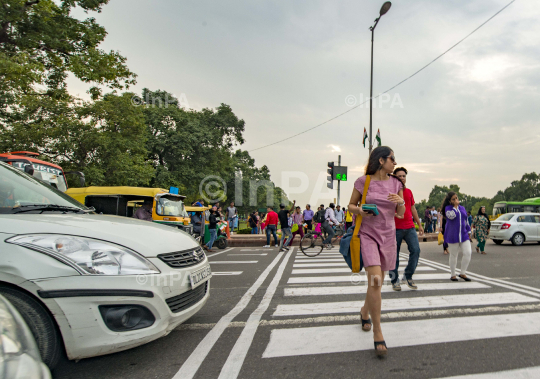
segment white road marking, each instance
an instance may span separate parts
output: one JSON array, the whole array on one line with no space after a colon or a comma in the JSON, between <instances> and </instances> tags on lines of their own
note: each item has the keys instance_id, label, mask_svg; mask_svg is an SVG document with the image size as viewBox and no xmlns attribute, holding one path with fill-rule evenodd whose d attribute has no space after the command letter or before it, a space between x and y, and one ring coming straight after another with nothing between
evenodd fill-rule
<instances>
[{"instance_id":1,"label":"white road marking","mask_svg":"<svg viewBox=\"0 0 540 379\"><path fill-rule=\"evenodd\" d=\"M486 373L478 374L474 374L455 376L440 379L531 379L540 377L540 366L526 368L495 372Z\"/></svg>"},{"instance_id":2,"label":"white road marking","mask_svg":"<svg viewBox=\"0 0 540 379\"><path fill-rule=\"evenodd\" d=\"M212 275L214 275L221 276L219 275L225 276L238 275L242 274L242 271L235 271L231 272L212 272Z\"/></svg>"},{"instance_id":3,"label":"white road marking","mask_svg":"<svg viewBox=\"0 0 540 379\"><path fill-rule=\"evenodd\" d=\"M382 311L391 311L407 309L427 309L448 307L475 306L506 304L513 304L533 302L539 302L540 300L513 292L507 292L503 293L475 294L433 296L408 298L386 299L382 302ZM314 303L304 304L281 304L277 306L273 316L293 316L319 314L328 314L355 313L360 311L363 301L349 301L345 302Z\"/></svg>"},{"instance_id":4,"label":"white road marking","mask_svg":"<svg viewBox=\"0 0 540 379\"><path fill-rule=\"evenodd\" d=\"M367 290L367 286L354 286L338 287L334 286L326 287L310 287L288 288L284 289L284 296L315 296L336 295L365 294ZM419 291L442 290L460 290L481 289L490 288L490 286L476 282L465 283L467 282L458 282L456 283L427 283L419 285L417 290L411 290L406 285L402 285L402 292L407 291ZM382 286L382 292L389 293L394 292L391 286Z\"/></svg>"},{"instance_id":5,"label":"white road marking","mask_svg":"<svg viewBox=\"0 0 540 379\"><path fill-rule=\"evenodd\" d=\"M351 274L352 275L331 276L309 277L292 277L288 279L288 284L320 283L347 282L351 283L351 279L356 282L361 281L367 281L365 274ZM451 275L443 273L439 274L435 273L436 274L415 274L413 278L415 281L434 280L449 280L450 276Z\"/></svg>"},{"instance_id":6,"label":"white road marking","mask_svg":"<svg viewBox=\"0 0 540 379\"><path fill-rule=\"evenodd\" d=\"M283 252L277 254L276 258L272 261L255 282L242 297L233 309L219 320L215 327L210 330L184 363L178 372L174 375L173 379L192 379L198 370L212 348L231 322L239 313L243 311L259 288L266 279L269 274L281 259L283 255Z\"/></svg>"},{"instance_id":7,"label":"white road marking","mask_svg":"<svg viewBox=\"0 0 540 379\"><path fill-rule=\"evenodd\" d=\"M208 263L213 264L251 264L259 262L257 261L211 261Z\"/></svg>"},{"instance_id":8,"label":"white road marking","mask_svg":"<svg viewBox=\"0 0 540 379\"><path fill-rule=\"evenodd\" d=\"M296 261L292 268L318 267L348 267L345 261L342 258L342 262L337 263L329 262L308 263L302 264L297 264ZM300 262L303 263L305 262Z\"/></svg>"},{"instance_id":9,"label":"white road marking","mask_svg":"<svg viewBox=\"0 0 540 379\"><path fill-rule=\"evenodd\" d=\"M338 273L351 273L351 269L346 265L342 268L331 268L309 269L292 269L292 275L311 274L315 274ZM416 267L416 271L436 271L435 268L423 266ZM398 271L401 273L404 271L404 268ZM416 279L415 275L413 278Z\"/></svg>"},{"instance_id":10,"label":"white road marking","mask_svg":"<svg viewBox=\"0 0 540 379\"><path fill-rule=\"evenodd\" d=\"M517 314L489 315L393 322L384 324L384 335L389 348L452 342L540 334L540 313L519 313ZM372 334L362 332L359 324L350 325L327 326L304 328L292 328L272 330L269 344L263 354L263 358L335 353L365 350L373 350L373 339Z\"/></svg>"},{"instance_id":11,"label":"white road marking","mask_svg":"<svg viewBox=\"0 0 540 379\"><path fill-rule=\"evenodd\" d=\"M245 254L228 254L228 256L264 256L269 255L266 253L249 253Z\"/></svg>"},{"instance_id":12,"label":"white road marking","mask_svg":"<svg viewBox=\"0 0 540 379\"><path fill-rule=\"evenodd\" d=\"M264 250L266 249L240 249L240 251L251 252Z\"/></svg>"},{"instance_id":13,"label":"white road marking","mask_svg":"<svg viewBox=\"0 0 540 379\"><path fill-rule=\"evenodd\" d=\"M332 258L320 259L311 261L303 260L295 260L294 263L306 263L311 262L315 263L315 262L319 263L326 262L341 262L345 263L345 261L343 257L339 257L337 258Z\"/></svg>"},{"instance_id":14,"label":"white road marking","mask_svg":"<svg viewBox=\"0 0 540 379\"><path fill-rule=\"evenodd\" d=\"M278 285L283 275L283 273L294 250L294 246L287 254L281 263L274 277L268 287L257 309L250 315L242 332L231 351L219 375L219 379L236 379L238 376L246 356L251 345L259 324L261 318L267 309L274 295Z\"/></svg>"},{"instance_id":15,"label":"white road marking","mask_svg":"<svg viewBox=\"0 0 540 379\"><path fill-rule=\"evenodd\" d=\"M496 306L477 308L462 308L431 310L390 312L381 314L381 320L386 321L409 318L426 318L442 316L459 316L486 313L506 312L515 313L523 311L540 311L540 304L525 304L527 305L505 306ZM267 320L261 320L258 326L281 326L300 325L305 324L310 326L319 323L326 323L359 322L360 318L359 314L353 315L338 315L303 318ZM201 324L188 324L180 324L174 331L185 330L192 330L211 329L216 325L215 323ZM247 322L236 321L229 324L228 328L244 327Z\"/></svg>"},{"instance_id":16,"label":"white road marking","mask_svg":"<svg viewBox=\"0 0 540 379\"><path fill-rule=\"evenodd\" d=\"M234 248L228 248L230 249L226 249L220 252L209 255L207 254L208 259L209 258L225 253L233 249Z\"/></svg>"},{"instance_id":17,"label":"white road marking","mask_svg":"<svg viewBox=\"0 0 540 379\"><path fill-rule=\"evenodd\" d=\"M505 281L488 277L470 272L467 272L467 276L474 280L512 290L522 293L540 298L540 289L532 287L510 282ZM450 272L449 266L441 264L437 262L431 261L421 258L420 257L419 262L427 265L444 271ZM416 281L416 276L414 278Z\"/></svg>"}]
</instances>

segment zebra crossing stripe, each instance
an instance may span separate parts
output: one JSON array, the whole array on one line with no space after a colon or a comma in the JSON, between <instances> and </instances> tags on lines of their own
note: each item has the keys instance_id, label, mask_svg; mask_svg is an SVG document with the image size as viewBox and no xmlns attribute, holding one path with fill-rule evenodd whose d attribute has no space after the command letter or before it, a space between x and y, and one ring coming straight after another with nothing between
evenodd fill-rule
<instances>
[{"instance_id":1,"label":"zebra crossing stripe","mask_svg":"<svg viewBox=\"0 0 540 379\"><path fill-rule=\"evenodd\" d=\"M365 274L350 274L352 275L330 276L308 277L293 277L289 278L287 284L295 284L318 283L335 283L342 282L353 283L358 284L358 282L362 282L367 280ZM433 274L415 274L413 277L415 281L434 280L449 280L451 274L443 273L437 273Z\"/></svg>"},{"instance_id":2,"label":"zebra crossing stripe","mask_svg":"<svg viewBox=\"0 0 540 379\"><path fill-rule=\"evenodd\" d=\"M346 265L342 268L321 268L317 269L313 268L307 269L292 269L292 275L311 274L315 274L338 273L351 273L351 269ZM436 269L431 267L423 266L416 267L416 271L436 271Z\"/></svg>"},{"instance_id":3,"label":"zebra crossing stripe","mask_svg":"<svg viewBox=\"0 0 540 379\"><path fill-rule=\"evenodd\" d=\"M212 272L212 275L221 276L225 276L238 275L242 274L242 271L235 271L231 272Z\"/></svg>"},{"instance_id":4,"label":"zebra crossing stripe","mask_svg":"<svg viewBox=\"0 0 540 379\"><path fill-rule=\"evenodd\" d=\"M402 310L442 308L466 306L481 306L503 304L512 304L534 302L540 302L538 299L513 292L505 292L501 293L475 294L433 296L408 298L386 299L382 302L382 311L391 311ZM346 302L312 303L304 304L281 304L277 306L273 316L297 316L319 314L327 314L358 313L364 301L348 301Z\"/></svg>"},{"instance_id":5,"label":"zebra crossing stripe","mask_svg":"<svg viewBox=\"0 0 540 379\"><path fill-rule=\"evenodd\" d=\"M258 263L258 261L210 261L210 264L249 264Z\"/></svg>"},{"instance_id":6,"label":"zebra crossing stripe","mask_svg":"<svg viewBox=\"0 0 540 379\"><path fill-rule=\"evenodd\" d=\"M310 287L288 288L284 290L284 297L301 296L314 296L337 295L350 295L365 294L367 290L367 286L363 286L319 287ZM490 286L477 282L472 282L468 283L464 282L460 282L456 283L427 283L419 285L417 291L445 290L482 289L490 288ZM390 292L394 292L391 286L383 286L381 290L386 293ZM402 292L407 291L412 291L405 284L402 288Z\"/></svg>"},{"instance_id":7,"label":"zebra crossing stripe","mask_svg":"<svg viewBox=\"0 0 540 379\"><path fill-rule=\"evenodd\" d=\"M337 258L319 259L311 261L305 260L295 260L294 263L314 263L333 262L345 262L343 257L339 257Z\"/></svg>"},{"instance_id":8,"label":"zebra crossing stripe","mask_svg":"<svg viewBox=\"0 0 540 379\"><path fill-rule=\"evenodd\" d=\"M453 342L540 334L540 313L526 313L430 319L384 323L384 336L389 348ZM269 342L262 358L267 358L360 351L373 349L373 339L372 334L362 332L359 323L352 325L322 326L318 327L276 329L272 330Z\"/></svg>"},{"instance_id":9,"label":"zebra crossing stripe","mask_svg":"<svg viewBox=\"0 0 540 379\"><path fill-rule=\"evenodd\" d=\"M293 264L293 268L317 267L348 267L345 261L342 259L340 263L326 262L312 263L308 263L300 262L303 264L297 263Z\"/></svg>"},{"instance_id":10,"label":"zebra crossing stripe","mask_svg":"<svg viewBox=\"0 0 540 379\"><path fill-rule=\"evenodd\" d=\"M444 378L439 379L525 379L540 378L540 366L526 368L510 370L505 371L476 374L463 375Z\"/></svg>"}]
</instances>

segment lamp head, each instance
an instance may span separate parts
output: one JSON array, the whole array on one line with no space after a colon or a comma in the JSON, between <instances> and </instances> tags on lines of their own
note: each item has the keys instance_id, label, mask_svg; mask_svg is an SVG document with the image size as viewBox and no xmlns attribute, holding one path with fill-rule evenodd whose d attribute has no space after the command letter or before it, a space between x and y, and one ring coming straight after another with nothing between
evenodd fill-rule
<instances>
[{"instance_id":1,"label":"lamp head","mask_svg":"<svg viewBox=\"0 0 540 379\"><path fill-rule=\"evenodd\" d=\"M391 6L392 5L390 1L386 1L382 6L380 10L380 16L381 16L387 13Z\"/></svg>"}]
</instances>

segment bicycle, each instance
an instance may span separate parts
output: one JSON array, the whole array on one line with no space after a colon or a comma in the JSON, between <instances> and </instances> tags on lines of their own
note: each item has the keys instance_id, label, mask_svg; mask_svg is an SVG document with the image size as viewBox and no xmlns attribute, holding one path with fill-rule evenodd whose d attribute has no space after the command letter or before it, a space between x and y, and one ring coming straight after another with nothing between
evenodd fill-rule
<instances>
[{"instance_id":1,"label":"bicycle","mask_svg":"<svg viewBox=\"0 0 540 379\"><path fill-rule=\"evenodd\" d=\"M304 255L310 257L314 257L320 254L325 247L323 241L327 238L327 234L322 228L320 222L316 226L314 231L307 231L302 238L300 242L300 248ZM337 244L338 242L344 234L344 230L339 226L334 226L335 235L331 241L331 245Z\"/></svg>"}]
</instances>

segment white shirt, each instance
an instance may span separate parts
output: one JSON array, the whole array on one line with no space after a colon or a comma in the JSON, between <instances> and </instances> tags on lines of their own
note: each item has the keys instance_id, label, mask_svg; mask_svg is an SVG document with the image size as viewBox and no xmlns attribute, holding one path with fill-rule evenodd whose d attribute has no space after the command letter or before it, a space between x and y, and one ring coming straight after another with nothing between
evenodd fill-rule
<instances>
[{"instance_id":1,"label":"white shirt","mask_svg":"<svg viewBox=\"0 0 540 379\"><path fill-rule=\"evenodd\" d=\"M334 224L339 224L339 223L335 217L335 213L333 209L329 207L329 208L326 209L325 216L325 220L330 222Z\"/></svg>"},{"instance_id":2,"label":"white shirt","mask_svg":"<svg viewBox=\"0 0 540 379\"><path fill-rule=\"evenodd\" d=\"M344 214L343 210L335 210L335 217L339 223L343 222Z\"/></svg>"}]
</instances>

